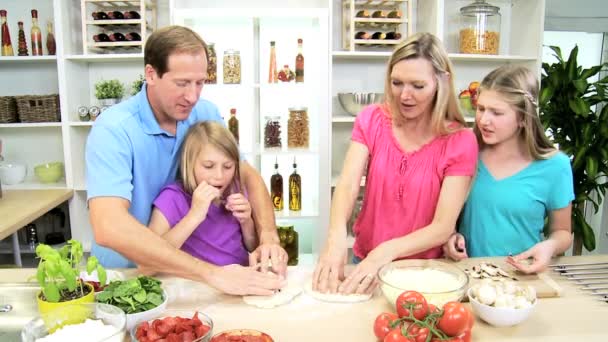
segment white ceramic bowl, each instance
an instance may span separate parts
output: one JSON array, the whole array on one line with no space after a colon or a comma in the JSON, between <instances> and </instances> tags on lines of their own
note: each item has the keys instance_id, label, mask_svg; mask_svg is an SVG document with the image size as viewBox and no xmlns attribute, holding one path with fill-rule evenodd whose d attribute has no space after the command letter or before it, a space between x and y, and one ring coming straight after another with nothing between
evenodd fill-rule
<instances>
[{"instance_id":1,"label":"white ceramic bowl","mask_svg":"<svg viewBox=\"0 0 608 342\"><path fill-rule=\"evenodd\" d=\"M468 276L456 266L442 261L426 259L406 259L394 261L381 267L378 273L378 277L380 281L380 287L385 297L390 305L394 306L399 295L406 291L410 290L420 292L428 302L440 307L444 304L451 301L459 301L464 297L466 288L468 284ZM418 277L435 275L435 279L431 279L423 280ZM437 280L437 276L442 279ZM398 272L400 276L395 275ZM411 277L405 276L411 274Z\"/></svg>"},{"instance_id":2,"label":"white ceramic bowl","mask_svg":"<svg viewBox=\"0 0 608 342\"><path fill-rule=\"evenodd\" d=\"M32 342L49 335L51 330L58 334L64 334L68 331L60 331L56 329L66 328L70 325L82 323L87 319L97 320L101 320L104 325L111 326L110 332L103 336L95 335L88 336L85 338L81 336L75 336L71 338L63 335L63 340L68 341L73 341L83 338L87 341L96 342L123 342L126 332L126 316L123 310L112 305L101 303L87 303L81 304L67 305L56 309L41 316L36 317L24 326L21 333L22 342Z\"/></svg>"},{"instance_id":3,"label":"white ceramic bowl","mask_svg":"<svg viewBox=\"0 0 608 342\"><path fill-rule=\"evenodd\" d=\"M533 311L537 304L538 299L535 299L531 306L524 308L517 308L519 309L512 308L496 307L484 304L478 301L472 294L472 287L467 292L468 297L475 314L483 320L494 326L503 327L516 325L526 320Z\"/></svg>"},{"instance_id":4,"label":"white ceramic bowl","mask_svg":"<svg viewBox=\"0 0 608 342\"><path fill-rule=\"evenodd\" d=\"M12 164L0 164L0 183L7 185L11 185L18 184L24 181L25 177L26 177L27 171L26 165L17 163Z\"/></svg>"},{"instance_id":5,"label":"white ceramic bowl","mask_svg":"<svg viewBox=\"0 0 608 342\"><path fill-rule=\"evenodd\" d=\"M166 309L168 302L168 297L167 292L163 289L163 293L164 301L160 305L152 309L143 312L128 314L126 316L126 321L127 330L130 331L138 324L144 321L148 321L157 317L161 316Z\"/></svg>"}]
</instances>

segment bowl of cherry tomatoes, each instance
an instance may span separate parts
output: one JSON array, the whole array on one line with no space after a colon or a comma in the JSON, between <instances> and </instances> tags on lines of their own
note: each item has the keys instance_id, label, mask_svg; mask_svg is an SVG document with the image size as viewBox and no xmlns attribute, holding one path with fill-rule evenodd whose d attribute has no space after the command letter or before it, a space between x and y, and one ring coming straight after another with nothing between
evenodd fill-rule
<instances>
[{"instance_id":1,"label":"bowl of cherry tomatoes","mask_svg":"<svg viewBox=\"0 0 608 342\"><path fill-rule=\"evenodd\" d=\"M186 310L170 309L165 311L155 319L142 322L136 325L130 332L132 341L141 342L166 341L166 342L179 341L206 342L210 341L213 331L213 322L211 318L202 312L195 310Z\"/></svg>"},{"instance_id":2,"label":"bowl of cherry tomatoes","mask_svg":"<svg viewBox=\"0 0 608 342\"><path fill-rule=\"evenodd\" d=\"M374 333L380 342L416 342L437 341L470 342L475 318L472 312L460 302L455 301L446 303L439 307L428 303L424 295L415 291L405 291L398 296L394 304L395 312L383 312L376 317L373 327Z\"/></svg>"}]
</instances>

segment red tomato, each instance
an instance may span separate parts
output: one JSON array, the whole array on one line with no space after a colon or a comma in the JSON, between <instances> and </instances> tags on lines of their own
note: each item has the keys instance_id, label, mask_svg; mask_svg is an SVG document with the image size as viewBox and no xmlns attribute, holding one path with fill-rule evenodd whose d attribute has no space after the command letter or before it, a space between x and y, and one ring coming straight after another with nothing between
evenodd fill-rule
<instances>
[{"instance_id":1,"label":"red tomato","mask_svg":"<svg viewBox=\"0 0 608 342\"><path fill-rule=\"evenodd\" d=\"M399 318L395 313L384 312L377 316L374 323L374 334L379 340L383 340L385 337L394 327L391 326L391 323Z\"/></svg>"},{"instance_id":2,"label":"red tomato","mask_svg":"<svg viewBox=\"0 0 608 342\"><path fill-rule=\"evenodd\" d=\"M435 338L431 339L431 342L463 342L463 341L462 337L458 336L459 337L451 337L448 339L444 339L444 340L437 338Z\"/></svg>"},{"instance_id":3,"label":"red tomato","mask_svg":"<svg viewBox=\"0 0 608 342\"><path fill-rule=\"evenodd\" d=\"M447 302L443 307L443 315L438 319L437 327L449 336L456 336L460 335L465 332L468 328L470 317L470 313L461 303L457 302Z\"/></svg>"},{"instance_id":4,"label":"red tomato","mask_svg":"<svg viewBox=\"0 0 608 342\"><path fill-rule=\"evenodd\" d=\"M397 313L399 317L410 317L410 308L413 304L413 315L416 319L421 320L427 315L428 311L428 306L426 300L422 294L418 292L414 291L405 291L397 298L396 303L396 307Z\"/></svg>"},{"instance_id":5,"label":"red tomato","mask_svg":"<svg viewBox=\"0 0 608 342\"><path fill-rule=\"evenodd\" d=\"M408 327L408 334L412 336L413 337L409 337L415 342L426 342L427 339L430 333L429 329L426 327L422 327L416 324L413 324Z\"/></svg>"},{"instance_id":6,"label":"red tomato","mask_svg":"<svg viewBox=\"0 0 608 342\"><path fill-rule=\"evenodd\" d=\"M439 309L433 304L429 303L427 304L428 306L428 311L429 315L430 313L434 313L439 312Z\"/></svg>"},{"instance_id":7,"label":"red tomato","mask_svg":"<svg viewBox=\"0 0 608 342\"><path fill-rule=\"evenodd\" d=\"M475 321L475 316L472 311L468 308L465 307L469 314L469 321L467 327L467 331L471 331L474 325Z\"/></svg>"},{"instance_id":8,"label":"red tomato","mask_svg":"<svg viewBox=\"0 0 608 342\"><path fill-rule=\"evenodd\" d=\"M472 334L471 330L468 330L461 336L462 342L471 342L472 340Z\"/></svg>"},{"instance_id":9,"label":"red tomato","mask_svg":"<svg viewBox=\"0 0 608 342\"><path fill-rule=\"evenodd\" d=\"M401 332L401 327L393 329L384 337L383 342L415 342L414 340L409 337L405 337Z\"/></svg>"},{"instance_id":10,"label":"red tomato","mask_svg":"<svg viewBox=\"0 0 608 342\"><path fill-rule=\"evenodd\" d=\"M194 328L194 332L197 338L199 338L205 335L210 329L211 328L201 323L201 325L199 325Z\"/></svg>"}]
</instances>

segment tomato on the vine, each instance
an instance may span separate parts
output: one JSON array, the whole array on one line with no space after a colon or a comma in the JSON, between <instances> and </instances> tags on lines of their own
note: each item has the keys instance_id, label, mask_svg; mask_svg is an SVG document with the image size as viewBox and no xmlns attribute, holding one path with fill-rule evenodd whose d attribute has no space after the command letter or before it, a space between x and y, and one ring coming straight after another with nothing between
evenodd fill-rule
<instances>
[{"instance_id":1,"label":"tomato on the vine","mask_svg":"<svg viewBox=\"0 0 608 342\"><path fill-rule=\"evenodd\" d=\"M443 307L443 312L442 316L438 319L437 327L449 336L459 336L467 330L470 323L470 314L468 310L462 304L458 302L447 302Z\"/></svg>"},{"instance_id":2,"label":"tomato on the vine","mask_svg":"<svg viewBox=\"0 0 608 342\"><path fill-rule=\"evenodd\" d=\"M434 313L440 312L439 311L439 310L434 304L428 303L428 312L429 314Z\"/></svg>"},{"instance_id":3,"label":"tomato on the vine","mask_svg":"<svg viewBox=\"0 0 608 342\"><path fill-rule=\"evenodd\" d=\"M377 316L374 322L374 334L379 340L383 340L388 333L393 329L392 323L400 318L396 314L387 312L384 312Z\"/></svg>"},{"instance_id":4,"label":"tomato on the vine","mask_svg":"<svg viewBox=\"0 0 608 342\"><path fill-rule=\"evenodd\" d=\"M384 342L416 342L416 341L409 337L403 336L402 332L400 327L392 330L387 334L383 341Z\"/></svg>"},{"instance_id":5,"label":"tomato on the vine","mask_svg":"<svg viewBox=\"0 0 608 342\"><path fill-rule=\"evenodd\" d=\"M451 337L448 339L443 339L435 338L431 339L431 342L463 342L463 341L462 337L458 336L459 337Z\"/></svg>"},{"instance_id":6,"label":"tomato on the vine","mask_svg":"<svg viewBox=\"0 0 608 342\"><path fill-rule=\"evenodd\" d=\"M397 313L399 317L409 317L411 309L413 315L416 319L421 320L427 315L428 311L428 307L427 302L425 298L421 293L414 291L406 291L397 297L396 302L396 307Z\"/></svg>"},{"instance_id":7,"label":"tomato on the vine","mask_svg":"<svg viewBox=\"0 0 608 342\"><path fill-rule=\"evenodd\" d=\"M417 324L412 324L408 327L407 331L409 335L410 335L414 342L426 342L427 339L430 333L430 331L428 327L423 327Z\"/></svg>"}]
</instances>

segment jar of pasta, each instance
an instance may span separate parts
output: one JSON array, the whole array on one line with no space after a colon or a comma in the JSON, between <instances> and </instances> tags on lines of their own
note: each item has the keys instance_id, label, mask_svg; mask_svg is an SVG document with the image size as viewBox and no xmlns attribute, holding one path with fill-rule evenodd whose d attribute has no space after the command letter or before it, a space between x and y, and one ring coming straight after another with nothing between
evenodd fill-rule
<instances>
[{"instance_id":1,"label":"jar of pasta","mask_svg":"<svg viewBox=\"0 0 608 342\"><path fill-rule=\"evenodd\" d=\"M499 50L500 27L501 23L500 8L492 5L483 0L475 0L474 2L460 9L460 15L459 48L460 53L473 54L498 54Z\"/></svg>"},{"instance_id":2,"label":"jar of pasta","mask_svg":"<svg viewBox=\"0 0 608 342\"><path fill-rule=\"evenodd\" d=\"M239 84L241 81L241 62L240 55L239 51L235 50L227 50L224 52L223 63L223 84Z\"/></svg>"},{"instance_id":3,"label":"jar of pasta","mask_svg":"<svg viewBox=\"0 0 608 342\"><path fill-rule=\"evenodd\" d=\"M289 108L288 131L288 148L309 148L309 124L307 111L307 107L293 107Z\"/></svg>"}]
</instances>

